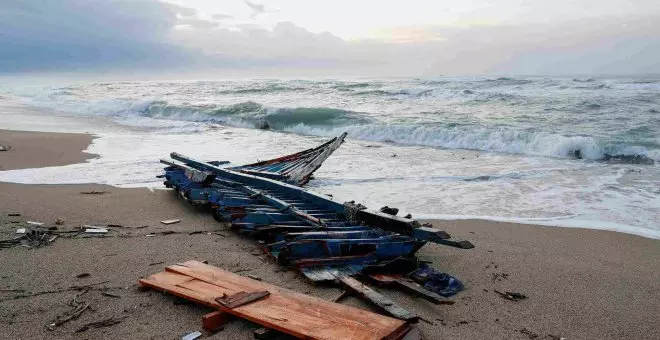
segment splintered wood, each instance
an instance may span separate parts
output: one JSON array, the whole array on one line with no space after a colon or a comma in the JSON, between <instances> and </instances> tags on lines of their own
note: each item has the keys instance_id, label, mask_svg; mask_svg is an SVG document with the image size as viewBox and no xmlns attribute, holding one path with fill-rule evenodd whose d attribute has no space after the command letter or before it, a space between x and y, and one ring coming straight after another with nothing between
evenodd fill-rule
<instances>
[{"instance_id":1,"label":"splintered wood","mask_svg":"<svg viewBox=\"0 0 660 340\"><path fill-rule=\"evenodd\" d=\"M407 322L355 308L327 301L232 273L197 261L190 261L166 267L164 271L138 281L141 286L153 288L209 306L218 310L300 338L313 339L399 339L409 331L410 326ZM268 292L269 294L248 303L231 308L216 301L217 298L239 296L255 292Z\"/></svg>"}]
</instances>

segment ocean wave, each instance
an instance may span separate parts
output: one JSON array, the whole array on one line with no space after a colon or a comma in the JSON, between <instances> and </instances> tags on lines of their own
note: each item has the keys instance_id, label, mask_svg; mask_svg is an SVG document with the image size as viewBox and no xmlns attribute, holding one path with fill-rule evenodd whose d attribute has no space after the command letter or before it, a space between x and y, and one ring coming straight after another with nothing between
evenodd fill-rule
<instances>
[{"instance_id":1,"label":"ocean wave","mask_svg":"<svg viewBox=\"0 0 660 340\"><path fill-rule=\"evenodd\" d=\"M338 134L342 130L348 131L351 138L408 145L416 145L454 149L462 149L563 158L574 158L594 160L604 160L646 164L660 161L660 150L656 149L649 150L645 147L615 143L603 142L593 137L587 136L566 136L543 132L536 132L498 127L468 126L448 127L442 126L438 127L421 125L368 125L352 126L342 129L324 129L301 124L287 128L286 131L304 134L329 136Z\"/></svg>"},{"instance_id":2,"label":"ocean wave","mask_svg":"<svg viewBox=\"0 0 660 340\"><path fill-rule=\"evenodd\" d=\"M355 91L352 95L361 96L399 96L403 95L407 96L418 97L428 96L433 93L433 89L416 89L412 88L410 89L388 90L379 89L359 91Z\"/></svg>"},{"instance_id":3,"label":"ocean wave","mask_svg":"<svg viewBox=\"0 0 660 340\"><path fill-rule=\"evenodd\" d=\"M284 131L286 128L300 124L319 127L326 127L347 126L353 124L366 124L372 121L356 112L332 108L318 107L270 108L252 101L243 102L231 105L220 106L214 105L172 105L164 101L154 101L152 102L142 103L131 106L129 110L120 112L124 114L133 111L142 116L159 119L170 119L190 121L221 123L237 127L241 127L280 130Z\"/></svg>"},{"instance_id":4,"label":"ocean wave","mask_svg":"<svg viewBox=\"0 0 660 340\"><path fill-rule=\"evenodd\" d=\"M414 123L387 123L368 117L363 113L333 108L317 107L274 108L250 101L225 106L209 105L173 105L163 101L136 103L118 113L125 116L132 114L150 118L215 123L244 128L263 129L307 135L334 136L346 131L351 138L372 141L453 149L464 149L515 154L634 163L651 163L660 161L660 150L634 145L599 139L592 136L569 136L530 129L521 129L512 127L441 123L426 124Z\"/></svg>"}]
</instances>

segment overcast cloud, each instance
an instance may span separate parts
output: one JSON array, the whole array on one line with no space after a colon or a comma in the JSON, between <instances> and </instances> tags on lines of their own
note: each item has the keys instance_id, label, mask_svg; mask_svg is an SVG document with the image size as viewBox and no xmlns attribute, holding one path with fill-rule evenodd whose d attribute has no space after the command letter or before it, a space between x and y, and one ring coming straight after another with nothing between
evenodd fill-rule
<instances>
[{"instance_id":1,"label":"overcast cloud","mask_svg":"<svg viewBox=\"0 0 660 340\"><path fill-rule=\"evenodd\" d=\"M660 73L660 17L655 12L594 16L586 14L583 20L496 23L492 22L466 25L421 23L417 25L404 25L382 29L377 37L346 40L327 32L313 33L296 23L275 20L271 25L264 25L285 10L253 1L243 3L247 16L241 17L232 12L202 13L197 9L151 0L62 0L55 2L23 0L11 2L0 2L0 73L47 72L89 72L122 71L129 74L132 70L155 73L221 75L227 74L312 76L317 75L426 76L494 73L519 74L611 74Z\"/></svg>"}]
</instances>

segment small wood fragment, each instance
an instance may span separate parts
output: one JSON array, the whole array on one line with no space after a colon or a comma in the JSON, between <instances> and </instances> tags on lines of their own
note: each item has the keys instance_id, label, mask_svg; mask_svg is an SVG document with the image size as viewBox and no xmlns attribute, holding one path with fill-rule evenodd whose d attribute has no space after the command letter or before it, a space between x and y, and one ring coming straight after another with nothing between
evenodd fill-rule
<instances>
[{"instance_id":1,"label":"small wood fragment","mask_svg":"<svg viewBox=\"0 0 660 340\"><path fill-rule=\"evenodd\" d=\"M271 294L267 291L262 291L248 292L242 291L232 295L228 295L224 294L222 297L218 297L214 300L227 308L231 309L265 298Z\"/></svg>"},{"instance_id":2,"label":"small wood fragment","mask_svg":"<svg viewBox=\"0 0 660 340\"><path fill-rule=\"evenodd\" d=\"M523 294L515 292L505 292L503 293L497 290L494 290L494 292L501 296L503 298L513 301L519 301L527 298L528 297Z\"/></svg>"},{"instance_id":3,"label":"small wood fragment","mask_svg":"<svg viewBox=\"0 0 660 340\"><path fill-rule=\"evenodd\" d=\"M18 217L22 215L18 213L17 213L9 213L8 216L11 217Z\"/></svg>"},{"instance_id":4,"label":"small wood fragment","mask_svg":"<svg viewBox=\"0 0 660 340\"><path fill-rule=\"evenodd\" d=\"M98 234L103 234L108 233L108 229L100 227L84 225L86 226L82 226L86 228L84 231L85 233Z\"/></svg>"},{"instance_id":5,"label":"small wood fragment","mask_svg":"<svg viewBox=\"0 0 660 340\"><path fill-rule=\"evenodd\" d=\"M101 195L107 193L106 191L97 191L93 190L91 191L81 192L81 194L88 195Z\"/></svg>"},{"instance_id":6,"label":"small wood fragment","mask_svg":"<svg viewBox=\"0 0 660 340\"><path fill-rule=\"evenodd\" d=\"M158 261L160 262L154 262L149 264L148 266L159 265L157 264L162 264L165 262L161 261Z\"/></svg>"},{"instance_id":7,"label":"small wood fragment","mask_svg":"<svg viewBox=\"0 0 660 340\"><path fill-rule=\"evenodd\" d=\"M263 280L261 278L257 276L252 274L248 274L247 276L252 279L255 280L259 281Z\"/></svg>"},{"instance_id":8,"label":"small wood fragment","mask_svg":"<svg viewBox=\"0 0 660 340\"><path fill-rule=\"evenodd\" d=\"M168 225L175 224L181 222L181 220L179 219L171 219L169 220L164 220L160 222L163 224Z\"/></svg>"},{"instance_id":9,"label":"small wood fragment","mask_svg":"<svg viewBox=\"0 0 660 340\"><path fill-rule=\"evenodd\" d=\"M83 278L91 276L91 274L89 273L82 273L77 275L76 274L76 278Z\"/></svg>"},{"instance_id":10,"label":"small wood fragment","mask_svg":"<svg viewBox=\"0 0 660 340\"><path fill-rule=\"evenodd\" d=\"M204 329L210 332L217 332L223 329L223 326L230 321L233 317L232 315L222 311L214 311L214 312L207 314L202 317L202 325Z\"/></svg>"},{"instance_id":11,"label":"small wood fragment","mask_svg":"<svg viewBox=\"0 0 660 340\"><path fill-rule=\"evenodd\" d=\"M101 293L102 295L114 298L121 298L121 296L119 295L114 294L109 292L105 292L105 291Z\"/></svg>"}]
</instances>

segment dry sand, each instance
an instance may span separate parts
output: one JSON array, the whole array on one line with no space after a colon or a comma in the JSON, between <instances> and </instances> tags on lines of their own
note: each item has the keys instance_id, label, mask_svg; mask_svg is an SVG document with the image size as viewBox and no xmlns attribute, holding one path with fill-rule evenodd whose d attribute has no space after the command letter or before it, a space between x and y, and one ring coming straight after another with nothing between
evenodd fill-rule
<instances>
[{"instance_id":1,"label":"dry sand","mask_svg":"<svg viewBox=\"0 0 660 340\"><path fill-rule=\"evenodd\" d=\"M265 281L326 299L332 299L340 294L339 288L311 285L293 271L283 272L281 267L255 255L258 249L252 240L236 235L204 213L182 203L169 190L125 189L96 185L24 185L0 183L0 239L11 238L16 228L28 220L44 222L52 226L57 219L65 220L59 230L72 230L83 224L100 225L117 224L106 237L58 238L52 245L36 249L20 247L0 250L0 339L80 338L89 339L177 339L191 331L201 330L201 316L210 310L152 291L142 292L137 289L137 279L162 270L165 265L192 259L208 260L210 264L259 276ZM420 322L419 326L426 339L659 339L657 318L660 313L660 241L615 232L521 225L517 224L466 220L462 221L434 221L435 226L474 243L476 249L464 250L429 244L418 254L433 261L433 265L462 279L468 289L453 298L457 303L452 306L437 306L393 290L381 289L389 296L434 324ZM0 167L11 168L58 165L81 161L91 156L80 152L92 138L87 135L62 135L1 131L0 140L13 146L9 153L0 152ZM79 297L93 307L79 318L50 331L46 327L59 315L71 309L68 303L79 291L68 291L25 297L27 292L41 292L106 281ZM238 320L228 324L223 331L207 337L218 339L252 339L253 324ZM121 323L110 327L74 333L82 324L111 317L126 317ZM522 292L530 298L517 302L508 301L494 294L495 290ZM341 303L371 309L358 299L351 297ZM179 217L182 223L165 226L158 221ZM97 195L80 194L91 190L107 192ZM101 295L104 290L121 298ZM47 156L53 150L58 150L58 157ZM8 213L21 213L21 217L8 217ZM82 273L92 274L85 278L75 278ZM5 291L19 288L25 292ZM178 233L164 235L164 230ZM190 236L192 231L204 231Z\"/></svg>"}]
</instances>

